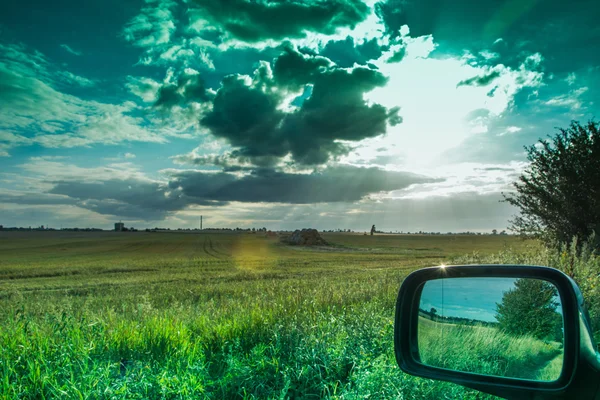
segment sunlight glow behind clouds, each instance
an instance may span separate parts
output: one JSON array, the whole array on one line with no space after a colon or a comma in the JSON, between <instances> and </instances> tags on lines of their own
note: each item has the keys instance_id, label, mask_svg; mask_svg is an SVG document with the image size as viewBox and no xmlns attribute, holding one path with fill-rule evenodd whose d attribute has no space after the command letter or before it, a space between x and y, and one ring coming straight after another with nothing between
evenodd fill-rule
<instances>
[{"instance_id":1,"label":"sunlight glow behind clouds","mask_svg":"<svg viewBox=\"0 0 600 400\"><path fill-rule=\"evenodd\" d=\"M230 13L210 1L147 0L119 23L120 28L105 38L110 50L88 48L86 40L64 40L42 49L30 44L0 42L0 156L6 171L0 172L0 187L13 192L0 200L2 207L27 215L37 208L41 215L74 220L110 223L110 211L137 222L153 220L185 226L200 213L211 212L214 224L228 226L259 224L289 228L304 224L320 228L370 226L370 222L413 229L499 229L513 210L497 203L500 191L506 190L524 166L522 148L572 118L583 118L597 111L600 68L581 69L574 58L571 70L554 76L547 66L558 61L552 49L531 47L506 36L479 48L462 45L447 52L452 33L418 24L399 26L398 32L389 32L374 11L375 0L366 1L369 11L356 1L318 2L322 7L312 10L301 8L310 3L280 2L306 13L283 18L289 25L267 23L260 2L244 2L247 11ZM399 106L402 123L388 127L386 134L361 140L340 140L333 131L329 142L313 138L315 117L331 103L340 102L329 128L347 116L344 102L335 97L309 112L304 129L284 132L301 144L313 140L316 148L324 148L324 143L353 147L351 155L328 158L327 165L298 165L292 154L242 159L233 157L237 148L225 138L219 139L200 121L213 110L213 100L226 74L242 74L249 81L261 62L273 64L286 39L307 54L326 56L348 71L357 66L381 72L390 81L363 95L370 105L379 104L390 109ZM252 203L232 201L229 205L196 204L193 199L177 199L182 188L165 188L171 175L230 172L222 177L245 185L246 190L261 193L251 182L270 183L264 176L293 179L319 171L359 167L376 168L378 176L409 172L439 179L388 192L368 189L360 192L361 200L335 203L302 204L260 203L266 198L256 195ZM295 87L277 107L289 115L312 98L311 84ZM116 85L95 74L105 68L107 53L121 47L134 58L131 64L113 65ZM80 199L48 194L59 180L63 191L82 196L94 188L96 198ZM237 110L222 128L224 136L244 123ZM53 38L52 29L62 29L53 19L39 36ZM338 92L325 84L318 88L318 94ZM240 99L234 96L219 112L224 113ZM86 155L65 161L63 154L77 155L80 147ZM152 201L146 210L134 202L145 200ZM249 101L238 108L243 111L256 106ZM119 194L102 193L102 184ZM213 17L198 11L207 6ZM63 206L51 203L67 197ZM15 206L18 201L29 201L28 206ZM319 199L335 198L324 192ZM271 140L268 146L278 146L278 140ZM271 193L271 200L285 197ZM243 0L226 0L233 5ZM354 170L355 177L366 172ZM191 99L186 90L193 87ZM158 167L159 157L166 161Z\"/></svg>"},{"instance_id":2,"label":"sunlight glow behind clouds","mask_svg":"<svg viewBox=\"0 0 600 400\"><path fill-rule=\"evenodd\" d=\"M373 142L372 146L359 149L357 156L363 158L375 157L374 147L390 147L397 144L398 155L405 159L404 164L413 168L443 162L437 159L441 153L458 145L471 134L487 131L486 123L489 119L499 116L509 108L514 97L522 88L540 86L543 74L527 69L524 62L518 70L513 70L500 64L494 68L500 73L498 78L484 86L456 86L461 81L488 72L490 68L468 65L463 59L448 57L441 59L427 57L435 47L432 36L417 38L406 38L407 45L406 56L402 62L390 64L385 62L386 54L379 60L373 62L391 79L385 87L378 88L367 94L367 98L387 106L400 106L403 123L395 127L391 127L383 138ZM483 116L474 124L470 124L474 111Z\"/></svg>"}]
</instances>

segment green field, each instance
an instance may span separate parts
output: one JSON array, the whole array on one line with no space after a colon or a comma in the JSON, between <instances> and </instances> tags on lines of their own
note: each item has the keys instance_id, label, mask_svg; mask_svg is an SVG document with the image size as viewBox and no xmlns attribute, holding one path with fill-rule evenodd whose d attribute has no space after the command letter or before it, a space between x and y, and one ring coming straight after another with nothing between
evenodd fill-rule
<instances>
[{"instance_id":1,"label":"green field","mask_svg":"<svg viewBox=\"0 0 600 400\"><path fill-rule=\"evenodd\" d=\"M394 301L403 277L416 268L440 264L468 253L486 254L509 248L518 250L533 245L510 236L433 236L334 234L323 235L333 246L313 249L289 247L259 234L231 233L0 232L0 399L27 398L345 398L461 399L482 396L458 386L421 379L401 373L394 361L392 340Z\"/></svg>"},{"instance_id":2,"label":"green field","mask_svg":"<svg viewBox=\"0 0 600 400\"><path fill-rule=\"evenodd\" d=\"M563 353L561 344L556 342L546 343L531 336L511 336L494 327L464 325L435 322L427 318L419 317L418 334L421 360L426 364L442 368L488 375L502 376L542 381L553 381L558 379L562 370Z\"/></svg>"}]
</instances>

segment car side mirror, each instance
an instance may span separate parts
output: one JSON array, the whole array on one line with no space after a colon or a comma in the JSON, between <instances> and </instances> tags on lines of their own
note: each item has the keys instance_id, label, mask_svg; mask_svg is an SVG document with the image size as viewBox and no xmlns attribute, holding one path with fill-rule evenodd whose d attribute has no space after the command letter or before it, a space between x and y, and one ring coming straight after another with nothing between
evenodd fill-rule
<instances>
[{"instance_id":1,"label":"car side mirror","mask_svg":"<svg viewBox=\"0 0 600 400\"><path fill-rule=\"evenodd\" d=\"M467 265L463 266L443 266L418 270L409 275L402 284L397 299L394 337L395 353L398 364L403 371L416 376L447 381L505 398L591 398L598 390L600 364L579 289L573 280L559 270L544 267L505 265Z\"/></svg>"}]
</instances>

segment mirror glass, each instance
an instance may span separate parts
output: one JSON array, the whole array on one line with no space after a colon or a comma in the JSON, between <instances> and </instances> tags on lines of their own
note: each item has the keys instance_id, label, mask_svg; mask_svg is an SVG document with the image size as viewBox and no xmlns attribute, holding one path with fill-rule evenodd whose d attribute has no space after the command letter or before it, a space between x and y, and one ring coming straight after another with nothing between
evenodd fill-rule
<instances>
[{"instance_id":1,"label":"mirror glass","mask_svg":"<svg viewBox=\"0 0 600 400\"><path fill-rule=\"evenodd\" d=\"M543 280L526 278L449 278L428 281L424 285L420 299L418 323L418 346L421 363L435 367L479 374L542 381L553 381L559 378L563 365L563 321L561 301L556 287L551 283Z\"/></svg>"}]
</instances>

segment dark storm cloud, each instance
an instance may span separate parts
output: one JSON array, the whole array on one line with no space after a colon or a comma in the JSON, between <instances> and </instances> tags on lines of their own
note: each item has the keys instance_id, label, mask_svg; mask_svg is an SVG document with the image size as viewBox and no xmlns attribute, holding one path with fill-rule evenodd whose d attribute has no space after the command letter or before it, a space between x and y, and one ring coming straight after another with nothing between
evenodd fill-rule
<instances>
[{"instance_id":1,"label":"dark storm cloud","mask_svg":"<svg viewBox=\"0 0 600 400\"><path fill-rule=\"evenodd\" d=\"M193 199L184 195L179 191L170 189L167 185L154 182L131 179L123 180L115 179L98 182L64 181L54 182L54 187L48 192L52 195L60 195L64 196L62 204L73 204L74 199L77 206L102 214L149 220L156 220L163 219L171 212L181 210L191 204L219 206L226 203L207 199ZM37 204L47 204L48 195L43 195ZM33 205L35 200L31 199Z\"/></svg>"},{"instance_id":2,"label":"dark storm cloud","mask_svg":"<svg viewBox=\"0 0 600 400\"><path fill-rule=\"evenodd\" d=\"M596 0L578 0L566 3L561 0L540 1L536 0L513 1L497 0L483 1L475 0L388 0L380 2L376 5L376 11L384 23L389 33L396 35L400 27L405 24L409 26L411 37L432 34L439 46L438 51L460 54L466 49L476 52L483 49L491 49L500 53L505 64L510 65L512 59L516 64L518 56L521 52L541 52L546 59L546 64L549 70L558 72L586 66L597 65L600 60L600 26L597 19L600 14L600 3ZM504 40L500 43L493 43L500 38Z\"/></svg>"},{"instance_id":3,"label":"dark storm cloud","mask_svg":"<svg viewBox=\"0 0 600 400\"><path fill-rule=\"evenodd\" d=\"M141 181L133 179L125 180L113 179L100 182L60 181L55 183L55 186L48 192L52 194L58 194L81 200L113 200L125 203L136 205L143 208L154 209L158 209L168 211L181 209L185 205L185 201L177 192L171 196L167 196L168 188L158 183Z\"/></svg>"},{"instance_id":4,"label":"dark storm cloud","mask_svg":"<svg viewBox=\"0 0 600 400\"><path fill-rule=\"evenodd\" d=\"M276 84L291 87L297 89L302 86L309 83L313 83L317 76L321 75L329 70L336 69L328 58L317 55L307 55L295 50L292 46L287 46L275 61L273 68L274 79Z\"/></svg>"},{"instance_id":5,"label":"dark storm cloud","mask_svg":"<svg viewBox=\"0 0 600 400\"><path fill-rule=\"evenodd\" d=\"M191 102L196 102L203 103L211 100L213 96L206 88L204 82L199 75L190 75L182 74L175 83L168 83L164 84L158 89L157 98L154 104L155 107L170 108L176 105L182 106Z\"/></svg>"},{"instance_id":6,"label":"dark storm cloud","mask_svg":"<svg viewBox=\"0 0 600 400\"><path fill-rule=\"evenodd\" d=\"M462 86L485 86L489 84L501 75L499 71L494 71L490 73L482 76L477 76L461 81L457 85L457 87Z\"/></svg>"},{"instance_id":7,"label":"dark storm cloud","mask_svg":"<svg viewBox=\"0 0 600 400\"><path fill-rule=\"evenodd\" d=\"M402 189L414 184L427 183L438 181L425 176L402 172L387 171L376 168L361 168L350 166L337 166L307 174L282 172L267 168L254 169L251 173L242 176L226 172L212 172L192 170L166 170L169 181L162 183L134 178L97 180L93 182L69 179L52 182L53 187L45 193L12 192L0 195L0 203L47 206L66 205L75 206L101 214L150 221L163 219L172 213L193 205L222 207L230 202L256 202L300 204L357 201L371 194Z\"/></svg>"},{"instance_id":8,"label":"dark storm cloud","mask_svg":"<svg viewBox=\"0 0 600 400\"><path fill-rule=\"evenodd\" d=\"M201 19L207 21L210 27L204 30L208 32L215 28L225 32L231 37L248 42L256 42L268 39L279 40L289 38L298 38L306 36L306 32L316 32L324 34L334 34L339 27L354 28L357 24L365 19L369 11L369 7L361 0L308 0L256 0L252 1L244 0L190 0L192 20Z\"/></svg>"},{"instance_id":9,"label":"dark storm cloud","mask_svg":"<svg viewBox=\"0 0 600 400\"><path fill-rule=\"evenodd\" d=\"M278 95L267 92L257 83L249 86L242 76L231 75L224 79L221 87L218 91L213 104L213 110L201 119L201 123L210 129L211 133L217 137L226 138L233 146L242 148L244 155L253 156L270 155L278 157L284 156L289 148L283 143L278 127L284 119L284 113L277 109L281 100Z\"/></svg>"},{"instance_id":10,"label":"dark storm cloud","mask_svg":"<svg viewBox=\"0 0 600 400\"><path fill-rule=\"evenodd\" d=\"M410 173L387 171L376 168L360 168L348 166L328 167L321 172L314 172L310 174L293 174L264 169L242 177L226 173L210 173L198 171L172 171L169 186L174 190L179 190L189 198L221 201L256 202L274 202L298 204L329 202L349 202L358 200L370 194L401 189L417 183L434 182L431 178Z\"/></svg>"},{"instance_id":11,"label":"dark storm cloud","mask_svg":"<svg viewBox=\"0 0 600 400\"><path fill-rule=\"evenodd\" d=\"M361 65L367 65L369 61L378 59L382 54L384 48L380 47L376 39L366 40L361 43L355 43L355 40L351 36L347 36L345 40L333 41L329 41L320 52L321 55L328 58L341 67L348 68L354 66L355 63Z\"/></svg>"},{"instance_id":12,"label":"dark storm cloud","mask_svg":"<svg viewBox=\"0 0 600 400\"><path fill-rule=\"evenodd\" d=\"M280 160L276 157L271 156L257 157L247 157L240 155L238 151L233 151L229 153L221 155L197 155L192 153L171 157L176 164L183 164L220 167L225 172L252 171L257 168L268 167L276 164Z\"/></svg>"},{"instance_id":13,"label":"dark storm cloud","mask_svg":"<svg viewBox=\"0 0 600 400\"><path fill-rule=\"evenodd\" d=\"M363 98L363 94L387 83L387 78L377 71L362 67L349 70L339 68L325 57L303 54L288 46L282 55L277 58L271 71L270 65L263 61L250 82L245 76L231 75L225 78L214 99L212 111L201 118L201 124L209 129L214 136L227 139L232 146L238 149L237 154L244 157L282 157L288 154L298 163L308 165L322 164L348 152L349 146L341 144L340 140L357 142L363 139L380 135L386 132L387 124L394 125L401 122L397 108L388 109L378 104L368 104ZM311 88L310 96L294 111L286 112L281 109L287 95L302 91L308 84Z\"/></svg>"}]
</instances>

